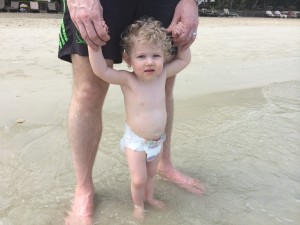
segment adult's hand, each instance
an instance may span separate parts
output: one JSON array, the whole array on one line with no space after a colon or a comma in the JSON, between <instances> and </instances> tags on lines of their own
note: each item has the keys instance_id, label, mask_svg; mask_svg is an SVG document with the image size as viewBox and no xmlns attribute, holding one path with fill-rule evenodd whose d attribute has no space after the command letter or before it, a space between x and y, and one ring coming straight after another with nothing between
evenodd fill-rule
<instances>
[{"instance_id":1,"label":"adult's hand","mask_svg":"<svg viewBox=\"0 0 300 225\"><path fill-rule=\"evenodd\" d=\"M174 26L180 22L183 24L185 32L184 32L179 36L174 39L176 45L181 46L182 46L182 50L187 48L195 41L197 33L198 23L199 23L198 18L198 7L195 1L196 0L180 0L176 7L173 19L170 25L167 29L168 32L172 32Z\"/></svg>"},{"instance_id":2,"label":"adult's hand","mask_svg":"<svg viewBox=\"0 0 300 225\"><path fill-rule=\"evenodd\" d=\"M110 38L108 34L103 26L103 9L99 1L100 0L67 0L67 2L71 18L77 29L80 33L82 37L88 45L92 48L96 50L100 46L105 45Z\"/></svg>"}]
</instances>

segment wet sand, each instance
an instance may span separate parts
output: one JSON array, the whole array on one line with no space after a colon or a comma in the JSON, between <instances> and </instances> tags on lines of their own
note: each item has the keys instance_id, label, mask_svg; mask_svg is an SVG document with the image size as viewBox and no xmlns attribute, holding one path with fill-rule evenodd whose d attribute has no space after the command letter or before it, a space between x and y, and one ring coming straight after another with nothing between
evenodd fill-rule
<instances>
[{"instance_id":1,"label":"wet sand","mask_svg":"<svg viewBox=\"0 0 300 225\"><path fill-rule=\"evenodd\" d=\"M248 18L200 18L197 40L192 47L192 64L178 76L175 89L175 112L173 152L173 160L177 167L203 181L208 189L205 196L197 198L158 178L157 196L165 201L169 206L165 212L150 210L146 224L298 224L300 205L300 144L298 140L300 129L299 119L300 105L299 101L300 73L300 20L294 19ZM70 64L57 60L58 38L61 15L37 14L18 14L0 13L0 169L1 184L0 203L0 224L61 224L70 204L74 187L74 177L66 130L66 116L71 93L72 77ZM104 132L94 171L96 194L95 224L134 224L130 216L131 204L128 173L125 159L118 149L118 142L123 132L124 112L120 88L112 86L109 91L104 108ZM122 64L117 67L127 67Z\"/></svg>"}]
</instances>

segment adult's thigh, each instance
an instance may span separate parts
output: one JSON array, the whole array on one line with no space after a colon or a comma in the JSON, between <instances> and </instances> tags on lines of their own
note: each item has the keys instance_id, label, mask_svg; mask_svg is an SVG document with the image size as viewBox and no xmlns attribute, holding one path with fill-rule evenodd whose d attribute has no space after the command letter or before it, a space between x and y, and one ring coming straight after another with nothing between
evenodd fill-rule
<instances>
[{"instance_id":1,"label":"adult's thigh","mask_svg":"<svg viewBox=\"0 0 300 225\"><path fill-rule=\"evenodd\" d=\"M94 74L89 61L89 58L84 56L80 56L76 54L72 55L73 77L73 97L78 101L87 106L94 107L92 106L102 105L108 89L109 84L104 81L98 77ZM110 61L110 67L112 64Z\"/></svg>"}]
</instances>

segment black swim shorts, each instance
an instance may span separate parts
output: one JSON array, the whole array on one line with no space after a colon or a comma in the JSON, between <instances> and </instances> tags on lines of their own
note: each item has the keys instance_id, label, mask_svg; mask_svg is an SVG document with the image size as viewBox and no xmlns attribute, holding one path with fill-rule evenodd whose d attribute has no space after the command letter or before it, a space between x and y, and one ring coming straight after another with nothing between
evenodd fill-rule
<instances>
[{"instance_id":1,"label":"black swim shorts","mask_svg":"<svg viewBox=\"0 0 300 225\"><path fill-rule=\"evenodd\" d=\"M103 48L103 54L106 59L110 59L114 61L114 63L122 63L122 58L120 42L121 34L129 24L142 17L153 17L161 22L166 27L169 25L173 17L175 8L179 0L100 0L103 8L103 16L106 23L109 28L110 39ZM58 57L63 60L71 62L71 54L77 54L83 56L88 56L88 52L87 45L74 25L70 17L67 5L66 0L63 0L64 4L64 11L59 38L59 46Z\"/></svg>"}]
</instances>

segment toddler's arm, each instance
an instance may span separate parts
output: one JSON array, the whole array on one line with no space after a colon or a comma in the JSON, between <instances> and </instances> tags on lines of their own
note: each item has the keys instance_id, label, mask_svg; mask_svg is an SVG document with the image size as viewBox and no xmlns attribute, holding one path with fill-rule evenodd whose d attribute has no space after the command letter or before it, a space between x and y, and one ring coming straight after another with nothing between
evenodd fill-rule
<instances>
[{"instance_id":1,"label":"toddler's arm","mask_svg":"<svg viewBox=\"0 0 300 225\"><path fill-rule=\"evenodd\" d=\"M178 49L177 54L175 57L175 58L165 65L166 73L167 73L167 77L173 76L180 72L181 71L190 63L191 59L191 55L190 48L184 49L183 51L181 46L178 46ZM176 26L175 25L172 32L172 36L175 38L179 36L183 33L185 32L183 25L180 21Z\"/></svg>"},{"instance_id":2,"label":"toddler's arm","mask_svg":"<svg viewBox=\"0 0 300 225\"><path fill-rule=\"evenodd\" d=\"M100 47L96 50L92 49L89 45L88 47L89 57L90 63L94 73L99 77L108 83L121 85L125 83L127 77L126 73L128 72L124 71L120 70L120 71L113 69L107 66L106 60L104 59L102 51L102 48ZM107 27L104 21L103 20L103 25L106 31L107 31Z\"/></svg>"}]
</instances>

